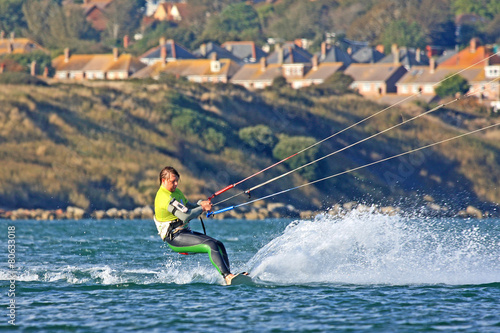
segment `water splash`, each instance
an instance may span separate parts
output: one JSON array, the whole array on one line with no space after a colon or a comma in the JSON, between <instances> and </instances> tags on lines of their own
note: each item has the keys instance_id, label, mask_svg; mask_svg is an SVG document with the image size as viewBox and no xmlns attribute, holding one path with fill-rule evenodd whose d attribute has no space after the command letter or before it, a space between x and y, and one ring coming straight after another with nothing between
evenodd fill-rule
<instances>
[{"instance_id":1,"label":"water splash","mask_svg":"<svg viewBox=\"0 0 500 333\"><path fill-rule=\"evenodd\" d=\"M28 268L21 268L16 273L16 281L29 282L37 281L50 283L59 282L63 282L74 285L108 285L137 284L143 285L159 283L172 284L208 283L209 284L222 284L222 278L209 267L195 267L182 265L181 261L175 260L168 260L167 263L156 269L134 268L125 269L108 265L96 266L81 265L51 266L49 269L45 266L36 266ZM12 272L5 270L0 270L0 281L10 281Z\"/></svg>"},{"instance_id":2,"label":"water splash","mask_svg":"<svg viewBox=\"0 0 500 333\"><path fill-rule=\"evenodd\" d=\"M250 261L251 273L262 281L281 284L326 283L379 284L404 285L409 284L480 284L500 281L500 239L498 223L491 225L481 221L475 221L475 225L463 220L444 220L383 215L378 213L354 211L341 218L335 218L327 214L318 215L313 221L295 221L286 228L283 234L264 246Z\"/></svg>"}]
</instances>

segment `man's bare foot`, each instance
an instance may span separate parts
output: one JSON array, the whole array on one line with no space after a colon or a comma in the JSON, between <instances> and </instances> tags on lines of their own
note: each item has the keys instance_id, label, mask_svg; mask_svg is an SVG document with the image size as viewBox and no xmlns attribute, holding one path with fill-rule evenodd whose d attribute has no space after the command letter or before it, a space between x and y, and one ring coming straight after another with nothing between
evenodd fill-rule
<instances>
[{"instance_id":1,"label":"man's bare foot","mask_svg":"<svg viewBox=\"0 0 500 333\"><path fill-rule=\"evenodd\" d=\"M226 275L225 278L226 284L229 285L231 284L231 280L235 277L235 275L230 273L231 274Z\"/></svg>"}]
</instances>

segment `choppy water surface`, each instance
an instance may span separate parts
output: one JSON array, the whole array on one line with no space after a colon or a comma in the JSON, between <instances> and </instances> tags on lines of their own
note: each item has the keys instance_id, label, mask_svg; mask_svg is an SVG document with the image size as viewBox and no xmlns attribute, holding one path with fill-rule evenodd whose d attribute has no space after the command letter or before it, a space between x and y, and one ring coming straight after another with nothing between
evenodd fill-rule
<instances>
[{"instance_id":1,"label":"choppy water surface","mask_svg":"<svg viewBox=\"0 0 500 333\"><path fill-rule=\"evenodd\" d=\"M249 271L258 283L254 286L226 286L205 254L185 256L174 253L158 238L152 221L92 221L0 221L3 236L0 242L5 263L0 268L0 280L4 313L0 329L40 332L177 331L216 332L231 330L246 332L317 331L413 332L417 331L500 332L500 220L475 220L392 217L368 213L352 213L343 218L319 216L314 220L276 220L254 221L241 220L205 221L208 234L224 242L229 253L233 272ZM8 227L15 227L16 280L14 297L5 297L11 287L8 263ZM9 301L15 300L15 328L9 324ZM194 229L202 229L194 222Z\"/></svg>"}]
</instances>

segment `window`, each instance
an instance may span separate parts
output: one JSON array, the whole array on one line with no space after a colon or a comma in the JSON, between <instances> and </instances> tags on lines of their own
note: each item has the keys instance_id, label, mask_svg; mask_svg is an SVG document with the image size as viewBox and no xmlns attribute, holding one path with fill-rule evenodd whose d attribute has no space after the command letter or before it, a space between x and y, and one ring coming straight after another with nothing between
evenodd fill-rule
<instances>
[{"instance_id":1,"label":"window","mask_svg":"<svg viewBox=\"0 0 500 333\"><path fill-rule=\"evenodd\" d=\"M486 66L485 69L485 74L487 78L495 78L500 76L500 66L496 65L494 66Z\"/></svg>"}]
</instances>

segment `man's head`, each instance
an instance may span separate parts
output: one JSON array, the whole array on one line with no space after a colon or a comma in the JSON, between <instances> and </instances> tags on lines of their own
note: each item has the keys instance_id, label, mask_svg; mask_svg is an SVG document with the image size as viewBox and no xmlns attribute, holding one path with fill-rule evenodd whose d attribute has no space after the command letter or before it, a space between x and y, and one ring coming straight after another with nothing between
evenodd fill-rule
<instances>
[{"instance_id":1,"label":"man's head","mask_svg":"<svg viewBox=\"0 0 500 333\"><path fill-rule=\"evenodd\" d=\"M170 166L166 166L168 167L163 168L159 176L160 181L160 185L164 186L167 190L171 192L175 191L176 187L177 187L180 176L178 172L172 167Z\"/></svg>"}]
</instances>

